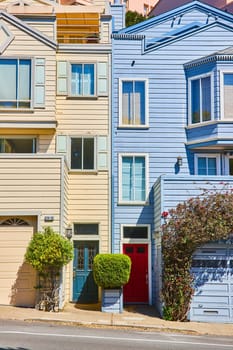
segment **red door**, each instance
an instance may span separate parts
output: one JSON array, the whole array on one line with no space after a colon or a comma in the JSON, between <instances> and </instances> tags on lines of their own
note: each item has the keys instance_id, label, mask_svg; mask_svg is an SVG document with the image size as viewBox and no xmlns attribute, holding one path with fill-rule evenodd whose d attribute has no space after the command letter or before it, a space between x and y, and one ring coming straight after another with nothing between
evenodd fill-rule
<instances>
[{"instance_id":1,"label":"red door","mask_svg":"<svg viewBox=\"0 0 233 350\"><path fill-rule=\"evenodd\" d=\"M123 244L123 253L127 255L131 258L132 263L130 279L128 283L124 287L124 303L149 303L148 290L148 244Z\"/></svg>"}]
</instances>

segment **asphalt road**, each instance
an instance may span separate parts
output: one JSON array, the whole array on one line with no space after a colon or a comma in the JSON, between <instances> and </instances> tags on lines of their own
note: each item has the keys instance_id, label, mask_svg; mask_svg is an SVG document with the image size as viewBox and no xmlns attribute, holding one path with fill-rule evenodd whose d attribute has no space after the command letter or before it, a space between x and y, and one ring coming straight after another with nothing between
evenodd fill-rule
<instances>
[{"instance_id":1,"label":"asphalt road","mask_svg":"<svg viewBox=\"0 0 233 350\"><path fill-rule=\"evenodd\" d=\"M136 349L144 350L148 349L159 350L183 350L181 349L196 350L210 350L233 349L233 337L193 336L179 334L148 332L141 332L127 329L93 328L86 328L57 325L53 325L46 323L31 323L11 321L0 321L0 350L69 350L99 350Z\"/></svg>"}]
</instances>

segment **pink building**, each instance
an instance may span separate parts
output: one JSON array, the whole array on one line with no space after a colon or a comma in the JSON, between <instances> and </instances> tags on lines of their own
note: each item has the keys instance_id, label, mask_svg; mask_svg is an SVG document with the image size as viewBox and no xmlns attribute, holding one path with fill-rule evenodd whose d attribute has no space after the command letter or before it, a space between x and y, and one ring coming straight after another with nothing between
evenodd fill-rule
<instances>
[{"instance_id":1,"label":"pink building","mask_svg":"<svg viewBox=\"0 0 233 350\"><path fill-rule=\"evenodd\" d=\"M154 5L154 7L150 14L151 15L156 16L176 8L180 6L184 5L190 2L192 2L192 0L158 0ZM233 12L233 0L199 0L199 1L210 5L215 7L229 12Z\"/></svg>"},{"instance_id":2,"label":"pink building","mask_svg":"<svg viewBox=\"0 0 233 350\"><path fill-rule=\"evenodd\" d=\"M114 3L125 4L126 6L126 10L135 11L146 16L147 15L149 14L156 4L157 2L158 4L159 0L112 0L109 2Z\"/></svg>"}]
</instances>

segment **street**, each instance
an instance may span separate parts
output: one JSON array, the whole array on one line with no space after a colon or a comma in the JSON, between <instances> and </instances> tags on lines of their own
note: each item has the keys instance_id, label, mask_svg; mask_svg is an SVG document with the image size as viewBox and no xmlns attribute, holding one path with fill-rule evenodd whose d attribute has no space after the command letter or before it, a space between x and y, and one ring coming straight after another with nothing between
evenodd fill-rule
<instances>
[{"instance_id":1,"label":"street","mask_svg":"<svg viewBox=\"0 0 233 350\"><path fill-rule=\"evenodd\" d=\"M138 349L171 350L186 349L193 350L198 348L200 350L208 349L212 350L227 349L233 349L233 337L196 336L168 333L145 332L127 329L93 328L89 328L58 325L54 325L47 323L30 323L15 321L6 321L2 320L0 323L0 350L53 350L64 349L95 350Z\"/></svg>"}]
</instances>

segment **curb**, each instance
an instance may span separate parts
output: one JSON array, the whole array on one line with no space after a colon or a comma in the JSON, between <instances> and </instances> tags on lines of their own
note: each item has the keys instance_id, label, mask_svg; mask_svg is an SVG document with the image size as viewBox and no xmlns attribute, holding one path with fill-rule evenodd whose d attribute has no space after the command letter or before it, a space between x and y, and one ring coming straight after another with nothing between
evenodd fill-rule
<instances>
[{"instance_id":1,"label":"curb","mask_svg":"<svg viewBox=\"0 0 233 350\"><path fill-rule=\"evenodd\" d=\"M192 335L196 336L200 335L204 335L203 334L195 330L182 329L163 326L146 325L140 326L142 325L132 325L125 323L121 323L109 322L105 323L99 322L88 322L69 320L56 319L42 318L26 318L22 320L26 322L50 323L64 325L79 327L79 326L93 328L91 327L100 328L106 328L131 329L143 331L151 331L157 332L178 333ZM209 333L204 333L207 334Z\"/></svg>"}]
</instances>

